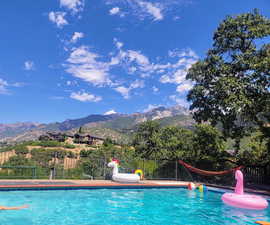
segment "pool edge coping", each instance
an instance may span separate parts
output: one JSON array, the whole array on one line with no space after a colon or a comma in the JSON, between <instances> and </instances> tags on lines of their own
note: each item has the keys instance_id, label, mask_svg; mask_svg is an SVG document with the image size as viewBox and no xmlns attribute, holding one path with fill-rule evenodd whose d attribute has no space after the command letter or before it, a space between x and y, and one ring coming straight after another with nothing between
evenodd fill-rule
<instances>
[{"instance_id":1,"label":"pool edge coping","mask_svg":"<svg viewBox=\"0 0 270 225\"><path fill-rule=\"evenodd\" d=\"M184 188L188 186L189 185L181 183L177 184L168 184L146 183L119 183L115 182L109 183L104 183L100 182L102 183L88 184L64 184L60 185L50 184L38 184L30 185L32 184L26 185L1 185L0 183L0 191L11 191L42 190L66 190L87 189L140 189L147 188L145 189L154 188ZM209 191L220 193L230 192L233 191L233 187L227 187L215 185L203 184L206 185ZM253 190L249 190L244 192L246 193L260 195L265 197L270 203L270 193L263 193L259 191Z\"/></svg>"}]
</instances>

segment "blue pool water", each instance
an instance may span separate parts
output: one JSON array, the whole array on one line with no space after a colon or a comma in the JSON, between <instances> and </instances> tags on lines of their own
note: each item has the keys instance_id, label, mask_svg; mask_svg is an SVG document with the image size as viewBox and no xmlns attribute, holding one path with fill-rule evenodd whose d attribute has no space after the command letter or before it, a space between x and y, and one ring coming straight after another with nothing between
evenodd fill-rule
<instances>
[{"instance_id":1,"label":"blue pool water","mask_svg":"<svg viewBox=\"0 0 270 225\"><path fill-rule=\"evenodd\" d=\"M254 224L254 221L261 220L270 221L270 209L259 211L237 209L224 205L221 200L221 194L213 192L201 193L197 191L188 191L182 187L175 189L107 189L85 190L76 190L20 191L0 192L0 205L10 206L26 204L30 204L30 208L17 211L0 211L0 225L132 225L213 225L226 225L235 224L239 225Z\"/></svg>"}]
</instances>

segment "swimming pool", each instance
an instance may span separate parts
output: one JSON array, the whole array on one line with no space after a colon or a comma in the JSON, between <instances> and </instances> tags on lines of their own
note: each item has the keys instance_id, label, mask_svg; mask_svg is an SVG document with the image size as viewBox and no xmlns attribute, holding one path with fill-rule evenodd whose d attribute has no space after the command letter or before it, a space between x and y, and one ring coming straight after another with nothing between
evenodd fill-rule
<instances>
[{"instance_id":1,"label":"swimming pool","mask_svg":"<svg viewBox=\"0 0 270 225\"><path fill-rule=\"evenodd\" d=\"M220 198L222 194L209 191L206 193L201 193L197 191L188 191L183 188L161 188L156 189L103 189L81 190L13 191L4 191L0 192L0 205L11 206L16 205L29 204L31 208L17 211L1 211L0 222L1 225L132 225L213 225L225 225L234 224L240 225L253 224L257 220L263 220L270 221L270 210L256 211L232 208L223 204Z\"/></svg>"}]
</instances>

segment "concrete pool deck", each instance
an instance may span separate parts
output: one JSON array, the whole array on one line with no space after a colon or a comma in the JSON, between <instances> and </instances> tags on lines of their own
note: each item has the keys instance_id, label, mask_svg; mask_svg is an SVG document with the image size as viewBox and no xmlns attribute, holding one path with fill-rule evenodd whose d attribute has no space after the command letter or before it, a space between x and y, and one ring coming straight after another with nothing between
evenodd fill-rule
<instances>
[{"instance_id":1,"label":"concrete pool deck","mask_svg":"<svg viewBox=\"0 0 270 225\"><path fill-rule=\"evenodd\" d=\"M176 181L152 180L144 180L139 183L119 183L108 180L0 180L0 190L14 190L37 189L69 189L92 188L147 188L151 188L155 187L160 188L165 187L163 188L170 187L186 187L188 184L188 182Z\"/></svg>"}]
</instances>

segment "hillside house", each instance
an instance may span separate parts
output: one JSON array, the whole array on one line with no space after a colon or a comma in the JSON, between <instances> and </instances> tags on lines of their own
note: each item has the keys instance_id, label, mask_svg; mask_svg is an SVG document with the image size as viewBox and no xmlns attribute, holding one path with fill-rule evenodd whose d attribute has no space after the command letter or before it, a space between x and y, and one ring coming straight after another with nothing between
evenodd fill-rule
<instances>
[{"instance_id":1,"label":"hillside house","mask_svg":"<svg viewBox=\"0 0 270 225\"><path fill-rule=\"evenodd\" d=\"M78 144L98 145L99 145L103 144L104 140L104 139L99 137L90 135L91 134L83 133L75 133L74 135L70 135L65 133L58 132L48 132L45 134L40 136L39 139L41 141L52 141L65 142L67 138L71 139L73 143Z\"/></svg>"},{"instance_id":2,"label":"hillside house","mask_svg":"<svg viewBox=\"0 0 270 225\"><path fill-rule=\"evenodd\" d=\"M77 133L75 134L74 135L74 143L82 144L95 145L99 145L103 144L104 140L104 139L99 137L93 136L89 134L81 133Z\"/></svg>"},{"instance_id":3,"label":"hillside house","mask_svg":"<svg viewBox=\"0 0 270 225\"><path fill-rule=\"evenodd\" d=\"M40 136L39 139L41 141L53 141L64 142L68 136L67 134L58 132L48 132L45 134Z\"/></svg>"}]
</instances>

